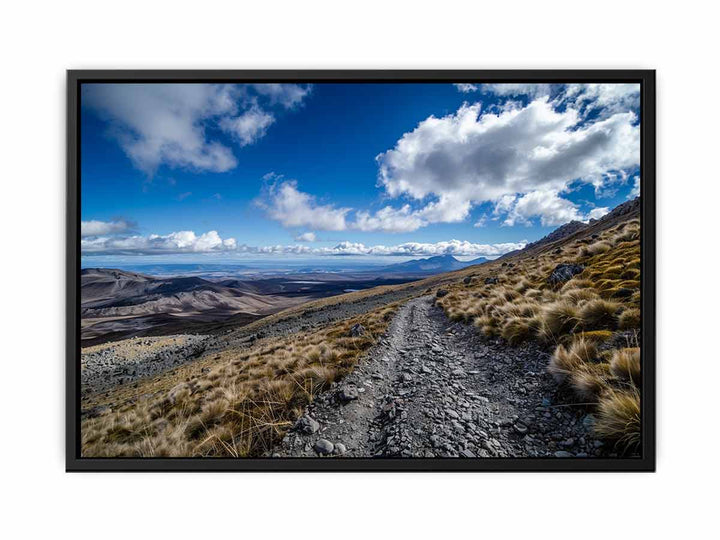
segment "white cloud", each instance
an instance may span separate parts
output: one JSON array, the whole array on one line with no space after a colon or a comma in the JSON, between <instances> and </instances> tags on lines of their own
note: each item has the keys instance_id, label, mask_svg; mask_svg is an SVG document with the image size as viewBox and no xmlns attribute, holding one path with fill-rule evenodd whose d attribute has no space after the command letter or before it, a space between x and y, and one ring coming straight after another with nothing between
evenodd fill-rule
<instances>
[{"instance_id":1,"label":"white cloud","mask_svg":"<svg viewBox=\"0 0 720 540\"><path fill-rule=\"evenodd\" d=\"M311 232L307 232L300 234L295 237L295 241L300 242L314 242L316 241L316 237L315 233Z\"/></svg>"},{"instance_id":2,"label":"white cloud","mask_svg":"<svg viewBox=\"0 0 720 540\"><path fill-rule=\"evenodd\" d=\"M315 230L340 231L347 229L346 214L352 209L348 208L338 208L333 205L327 205L319 204L313 196L298 190L296 180L281 180L282 177L274 176L278 180L267 187L266 192L256 203L264 209L271 218L278 221L285 227L307 227Z\"/></svg>"},{"instance_id":3,"label":"white cloud","mask_svg":"<svg viewBox=\"0 0 720 540\"><path fill-rule=\"evenodd\" d=\"M254 143L265 135L268 127L275 122L275 117L256 106L251 107L253 108L234 118L226 117L221 120L220 125L223 130L233 135L239 142L241 146L246 146Z\"/></svg>"},{"instance_id":4,"label":"white cloud","mask_svg":"<svg viewBox=\"0 0 720 540\"><path fill-rule=\"evenodd\" d=\"M631 199L640 196L641 192L640 183L640 178L639 176L635 176L633 180L633 187L631 191L628 196L628 199Z\"/></svg>"},{"instance_id":5,"label":"white cloud","mask_svg":"<svg viewBox=\"0 0 720 540\"><path fill-rule=\"evenodd\" d=\"M587 219L599 219L609 213L610 209L607 207L599 207L592 209L587 215Z\"/></svg>"},{"instance_id":6,"label":"white cloud","mask_svg":"<svg viewBox=\"0 0 720 540\"><path fill-rule=\"evenodd\" d=\"M519 197L512 205L503 224L511 226L517 223L530 224L532 218L539 217L542 226L551 226L560 225L575 220L581 221L583 217L579 211L577 205L566 199L561 198L556 191L534 191Z\"/></svg>"},{"instance_id":7,"label":"white cloud","mask_svg":"<svg viewBox=\"0 0 720 540\"><path fill-rule=\"evenodd\" d=\"M208 135L209 128L219 125L236 136L241 145L251 144L263 136L275 117L260 107L259 102L263 100L270 106L276 105L291 108L299 104L310 91L309 87L300 87L296 85L249 85L175 84L88 84L83 86L82 103L96 112L109 123L108 133L116 140L135 166L151 177L162 164L175 168L188 168L202 171L223 172L237 167L237 161L231 149L217 140L211 140Z\"/></svg>"},{"instance_id":8,"label":"white cloud","mask_svg":"<svg viewBox=\"0 0 720 540\"><path fill-rule=\"evenodd\" d=\"M567 102L584 114L588 114L593 111L597 111L600 118L605 118L617 113L630 110L639 109L640 89L640 84L614 84L573 84L567 85L564 92L556 98L557 103Z\"/></svg>"},{"instance_id":9,"label":"white cloud","mask_svg":"<svg viewBox=\"0 0 720 540\"><path fill-rule=\"evenodd\" d=\"M463 93L470 93L475 92L479 90L479 86L475 84L467 83L454 83L454 85L457 89L459 91Z\"/></svg>"},{"instance_id":10,"label":"white cloud","mask_svg":"<svg viewBox=\"0 0 720 540\"><path fill-rule=\"evenodd\" d=\"M237 249L237 244L234 238L222 239L216 231L210 231L198 236L193 231L180 231L164 235L152 234L148 236L109 237L105 236L95 237L81 240L81 250L83 255L125 254L130 255L153 254L203 253L227 251L233 251Z\"/></svg>"},{"instance_id":11,"label":"white cloud","mask_svg":"<svg viewBox=\"0 0 720 540\"><path fill-rule=\"evenodd\" d=\"M273 219L280 222L284 227L306 227L316 230L341 231L351 229L367 232L411 232L432 223L464 221L471 207L469 202L443 196L436 201L427 203L424 207L414 210L407 204L397 209L388 205L373 213L366 210L355 211L354 221L347 216L355 210L351 208L338 208L332 204L324 205L318 203L313 195L300 191L296 180L284 180L282 176L274 173L268 173L262 178L267 181L273 181L256 202Z\"/></svg>"},{"instance_id":12,"label":"white cloud","mask_svg":"<svg viewBox=\"0 0 720 540\"><path fill-rule=\"evenodd\" d=\"M251 255L276 255L337 256L427 256L447 254L463 256L482 256L495 257L522 248L526 245L527 241L495 244L478 244L466 241L455 240L427 243L412 242L389 246L383 245L368 246L362 243L341 242L331 247L312 247L305 245L282 245L258 246L238 245L234 238L222 239L215 230L198 236L193 231L181 231L165 235L114 237L94 237L81 240L82 256L111 255L147 255L197 253L217 253L222 252ZM301 235L295 240L302 241L315 241L314 233L305 233L309 236Z\"/></svg>"},{"instance_id":13,"label":"white cloud","mask_svg":"<svg viewBox=\"0 0 720 540\"><path fill-rule=\"evenodd\" d=\"M373 215L366 211L359 211L356 215L356 220L353 224L353 228L363 231L410 232L426 225L428 223L418 213L411 211L410 205L406 205L398 209L387 206L378 211Z\"/></svg>"},{"instance_id":14,"label":"white cloud","mask_svg":"<svg viewBox=\"0 0 720 540\"><path fill-rule=\"evenodd\" d=\"M348 242L341 242L331 247L312 248L307 246L294 245L290 246L281 245L256 247L242 245L238 247L238 252L250 254L293 254L319 256L431 256L448 254L462 256L478 256L496 257L515 250L523 248L528 242L489 244L478 244L453 239L453 240L434 243L422 243L412 242L389 246L381 245L368 246L362 243Z\"/></svg>"},{"instance_id":15,"label":"white cloud","mask_svg":"<svg viewBox=\"0 0 720 540\"><path fill-rule=\"evenodd\" d=\"M488 217L486 213L483 213L483 214L476 222L473 226L476 228L481 228L486 226Z\"/></svg>"},{"instance_id":16,"label":"white cloud","mask_svg":"<svg viewBox=\"0 0 720 540\"><path fill-rule=\"evenodd\" d=\"M552 88L550 84L534 83L497 83L493 84L483 84L480 89L485 93L492 93L501 96L515 96L526 95L532 97L546 96L550 94Z\"/></svg>"},{"instance_id":17,"label":"white cloud","mask_svg":"<svg viewBox=\"0 0 720 540\"><path fill-rule=\"evenodd\" d=\"M311 86L303 86L295 84L279 84L274 83L270 84L256 84L252 87L260 94L268 97L272 104L279 104L287 108L293 108L301 103L306 96L311 92Z\"/></svg>"},{"instance_id":18,"label":"white cloud","mask_svg":"<svg viewBox=\"0 0 720 540\"><path fill-rule=\"evenodd\" d=\"M404 134L393 148L377 156L380 182L390 197L408 197L417 201L437 198L438 202L429 204L420 216L428 222L463 220L473 205L487 201L497 203L496 212L507 211L507 204L515 203L517 196L536 192L561 193L575 180L596 185L604 182L606 173L632 168L639 164L639 129L633 112L621 112L592 123L582 123L579 113L570 106L563 111L555 110L547 98L542 96L523 107L511 107L495 113L480 114L480 104L464 105L455 113L441 118L432 116L423 121L412 131ZM578 216L571 202L559 200L550 205L557 213L554 217L546 211L539 214L547 224L558 224ZM533 205L541 204L536 195L524 200L517 210L517 218L523 217L520 212L533 212Z\"/></svg>"},{"instance_id":19,"label":"white cloud","mask_svg":"<svg viewBox=\"0 0 720 540\"><path fill-rule=\"evenodd\" d=\"M132 224L124 220L118 220L107 222L95 220L81 221L81 236L85 237L117 234L125 232L132 228Z\"/></svg>"},{"instance_id":20,"label":"white cloud","mask_svg":"<svg viewBox=\"0 0 720 540\"><path fill-rule=\"evenodd\" d=\"M587 221L591 219L598 219L609 212L609 208L605 207L594 208L586 214L581 211L579 206L568 199L562 198L557 191L535 191L511 199L505 198L502 202L500 211L496 205L496 214L506 214L502 225L511 226L518 224L532 225L532 219L539 218L542 226L557 226L572 221Z\"/></svg>"},{"instance_id":21,"label":"white cloud","mask_svg":"<svg viewBox=\"0 0 720 540\"><path fill-rule=\"evenodd\" d=\"M411 232L434 223L451 223L463 221L469 213L471 205L469 201L459 200L451 196L441 196L437 201L433 201L414 211L408 203L400 208L387 206L372 214L366 211L358 211L354 222L349 224L350 228L366 231L405 232Z\"/></svg>"}]
</instances>

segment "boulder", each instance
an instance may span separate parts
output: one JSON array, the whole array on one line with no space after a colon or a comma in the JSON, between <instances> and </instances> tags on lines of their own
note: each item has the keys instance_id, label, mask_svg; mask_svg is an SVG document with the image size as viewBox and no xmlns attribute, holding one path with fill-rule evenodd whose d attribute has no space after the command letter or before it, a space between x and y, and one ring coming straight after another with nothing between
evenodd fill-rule
<instances>
[{"instance_id":1,"label":"boulder","mask_svg":"<svg viewBox=\"0 0 720 540\"><path fill-rule=\"evenodd\" d=\"M325 439L320 439L315 443L313 448L317 454L322 455L327 455L332 453L334 449L334 445L329 441Z\"/></svg>"},{"instance_id":2,"label":"boulder","mask_svg":"<svg viewBox=\"0 0 720 540\"><path fill-rule=\"evenodd\" d=\"M334 453L337 455L342 455L346 453L347 449L345 445L341 443L338 443L334 445Z\"/></svg>"},{"instance_id":3,"label":"boulder","mask_svg":"<svg viewBox=\"0 0 720 540\"><path fill-rule=\"evenodd\" d=\"M445 289L438 289L436 293L436 297L439 298L441 298L449 294L449 291Z\"/></svg>"},{"instance_id":4,"label":"boulder","mask_svg":"<svg viewBox=\"0 0 720 540\"><path fill-rule=\"evenodd\" d=\"M551 284L556 284L566 282L576 275L582 273L585 267L581 265L563 263L557 265L547 280Z\"/></svg>"},{"instance_id":5,"label":"boulder","mask_svg":"<svg viewBox=\"0 0 720 540\"><path fill-rule=\"evenodd\" d=\"M320 426L318 422L308 415L304 415L297 421L296 428L299 432L306 434L312 434L317 432Z\"/></svg>"},{"instance_id":6,"label":"boulder","mask_svg":"<svg viewBox=\"0 0 720 540\"><path fill-rule=\"evenodd\" d=\"M497 284L498 282L498 278L494 277L487 277L486 279L485 277L484 283L487 285Z\"/></svg>"}]
</instances>

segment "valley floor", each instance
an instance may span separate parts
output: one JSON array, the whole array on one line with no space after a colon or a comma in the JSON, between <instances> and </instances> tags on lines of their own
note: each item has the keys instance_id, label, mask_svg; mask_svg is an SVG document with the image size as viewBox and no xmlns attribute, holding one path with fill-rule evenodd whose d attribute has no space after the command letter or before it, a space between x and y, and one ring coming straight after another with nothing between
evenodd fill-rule
<instances>
[{"instance_id":1,"label":"valley floor","mask_svg":"<svg viewBox=\"0 0 720 540\"><path fill-rule=\"evenodd\" d=\"M603 455L602 443L594 439L590 431L592 419L581 407L568 407L567 399L557 395L558 386L546 372L548 356L533 342L514 348L499 340L482 337L473 327L449 321L431 296L411 299L398 311L386 335L349 376L318 397L271 455L278 457L313 457L324 454L360 457L589 457Z\"/></svg>"}]
</instances>

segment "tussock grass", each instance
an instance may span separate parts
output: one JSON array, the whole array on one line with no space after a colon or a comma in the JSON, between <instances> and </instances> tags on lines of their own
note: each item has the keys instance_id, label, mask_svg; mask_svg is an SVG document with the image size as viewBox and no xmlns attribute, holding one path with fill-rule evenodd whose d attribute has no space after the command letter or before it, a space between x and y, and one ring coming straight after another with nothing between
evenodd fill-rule
<instances>
[{"instance_id":1,"label":"tussock grass","mask_svg":"<svg viewBox=\"0 0 720 540\"><path fill-rule=\"evenodd\" d=\"M584 362L576 367L569 375L570 381L570 385L578 396L586 402L594 402L608 388L609 382L608 372L606 364L593 364Z\"/></svg>"},{"instance_id":2,"label":"tussock grass","mask_svg":"<svg viewBox=\"0 0 720 540\"><path fill-rule=\"evenodd\" d=\"M637 451L641 442L640 431L641 423L640 400L639 390L633 386L628 389L610 389L599 401L596 421L594 428L599 435L615 443L615 447L624 452L630 452Z\"/></svg>"},{"instance_id":3,"label":"tussock grass","mask_svg":"<svg viewBox=\"0 0 720 540\"><path fill-rule=\"evenodd\" d=\"M641 379L640 348L625 348L614 351L610 365L610 369L613 375L619 379L631 383L636 386L640 387Z\"/></svg>"},{"instance_id":4,"label":"tussock grass","mask_svg":"<svg viewBox=\"0 0 720 540\"><path fill-rule=\"evenodd\" d=\"M583 365L591 363L597 358L598 354L597 348L593 342L580 337L575 339L569 348L563 345L559 345L552 356L548 366L548 370L558 382L563 382L576 371L580 369Z\"/></svg>"},{"instance_id":5,"label":"tussock grass","mask_svg":"<svg viewBox=\"0 0 720 540\"><path fill-rule=\"evenodd\" d=\"M575 393L581 403L596 403L601 419L598 423L597 434L619 444L623 450L632 448L640 426L633 416L639 409L640 353L638 348L618 348L620 333L640 329L640 221L633 219L601 232L598 238L582 237L565 243L559 253L555 244L532 257L514 260L514 266L491 263L478 268L470 284L449 285L449 294L437 302L452 319L472 322L484 335L504 338L511 346L530 340L537 340L554 349L547 369L559 384L565 385ZM558 263L572 263L584 265L584 271L561 285L550 285L547 280ZM492 285L484 285L485 277L495 277L499 281Z\"/></svg>"},{"instance_id":6,"label":"tussock grass","mask_svg":"<svg viewBox=\"0 0 720 540\"><path fill-rule=\"evenodd\" d=\"M640 310L636 308L630 308L623 311L619 318L618 325L621 330L639 329L641 322L641 317Z\"/></svg>"},{"instance_id":7,"label":"tussock grass","mask_svg":"<svg viewBox=\"0 0 720 540\"><path fill-rule=\"evenodd\" d=\"M601 299L594 299L583 304L579 311L579 317L583 328L599 329L606 328L614 329L617 325L618 313L620 306L616 303Z\"/></svg>"},{"instance_id":8,"label":"tussock grass","mask_svg":"<svg viewBox=\"0 0 720 540\"><path fill-rule=\"evenodd\" d=\"M542 323L540 335L547 340L556 339L564 334L573 333L580 322L579 311L577 305L570 301L566 300L560 300L543 307L541 317Z\"/></svg>"}]
</instances>

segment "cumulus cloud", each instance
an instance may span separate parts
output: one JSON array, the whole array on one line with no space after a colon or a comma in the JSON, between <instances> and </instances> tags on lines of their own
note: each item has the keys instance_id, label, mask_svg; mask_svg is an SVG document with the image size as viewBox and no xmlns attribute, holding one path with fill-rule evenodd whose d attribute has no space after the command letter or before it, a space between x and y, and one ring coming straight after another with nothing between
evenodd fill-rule
<instances>
[{"instance_id":1,"label":"cumulus cloud","mask_svg":"<svg viewBox=\"0 0 720 540\"><path fill-rule=\"evenodd\" d=\"M591 219L598 219L609 212L609 208L605 207L594 208L586 214L581 211L579 206L571 201L560 196L559 192L550 190L551 191L535 191L516 197L511 196L503 198L496 207L495 215L506 214L502 225L511 226L518 224L531 225L534 218L538 218L543 226L557 226L572 221L587 221Z\"/></svg>"},{"instance_id":2,"label":"cumulus cloud","mask_svg":"<svg viewBox=\"0 0 720 540\"><path fill-rule=\"evenodd\" d=\"M479 89L484 93L492 93L499 96L515 96L526 95L532 97L546 96L550 94L552 89L551 85L539 83L497 83L493 84L483 84Z\"/></svg>"},{"instance_id":3,"label":"cumulus cloud","mask_svg":"<svg viewBox=\"0 0 720 540\"><path fill-rule=\"evenodd\" d=\"M97 220L81 221L81 236L84 237L119 234L128 231L134 226L126 220L116 220L107 222Z\"/></svg>"},{"instance_id":4,"label":"cumulus cloud","mask_svg":"<svg viewBox=\"0 0 720 540\"><path fill-rule=\"evenodd\" d=\"M238 247L238 252L250 254L268 254L272 255L283 254L309 255L316 256L433 256L437 255L478 256L496 257L515 250L523 248L528 242L518 242L491 244L478 244L454 239L435 243L426 243L412 242L389 246L383 245L376 245L368 246L362 243L350 242L341 242L331 247L324 247L312 248L308 246L295 245L291 246L282 245L255 247L243 245Z\"/></svg>"},{"instance_id":5,"label":"cumulus cloud","mask_svg":"<svg viewBox=\"0 0 720 540\"><path fill-rule=\"evenodd\" d=\"M571 84L566 86L564 91L556 99L556 103L567 103L586 115L596 111L601 118L610 116L617 113L629 110L638 110L640 103L640 84L612 84Z\"/></svg>"},{"instance_id":6,"label":"cumulus cloud","mask_svg":"<svg viewBox=\"0 0 720 540\"><path fill-rule=\"evenodd\" d=\"M587 218L590 219L599 219L609 213L610 209L607 207L598 207L593 209L587 214Z\"/></svg>"},{"instance_id":7,"label":"cumulus cloud","mask_svg":"<svg viewBox=\"0 0 720 540\"><path fill-rule=\"evenodd\" d=\"M455 113L439 118L432 116L423 121L412 131L404 134L392 149L377 156L380 183L390 197L405 197L418 201L432 201L421 214L427 222L463 220L473 205L488 201L498 204L496 211L506 210L509 204L518 204L517 196L535 192L554 193L552 208L559 213L553 217L546 212L541 213L548 225L577 217L572 203L554 200L574 181L602 184L608 171L619 171L639 166L639 128L635 114L628 110L591 123L583 122L578 111L570 107L561 111L555 109L547 97L541 97L523 106L506 108L498 112L481 113L481 104L464 105ZM538 194L525 199L517 210L529 212L541 202ZM513 221L521 221L522 214L518 214Z\"/></svg>"},{"instance_id":8,"label":"cumulus cloud","mask_svg":"<svg viewBox=\"0 0 720 540\"><path fill-rule=\"evenodd\" d=\"M631 191L628 196L628 199L631 199L640 196L640 178L639 176L635 176L633 180L633 187Z\"/></svg>"},{"instance_id":9,"label":"cumulus cloud","mask_svg":"<svg viewBox=\"0 0 720 540\"><path fill-rule=\"evenodd\" d=\"M277 178L275 182L268 185L263 195L255 202L266 211L269 217L279 222L286 227L307 227L314 230L341 231L347 229L346 216L351 208L339 208L332 205L325 205L318 203L315 197L306 193L299 191L296 180L283 180L281 176L274 175L265 179Z\"/></svg>"},{"instance_id":10,"label":"cumulus cloud","mask_svg":"<svg viewBox=\"0 0 720 540\"><path fill-rule=\"evenodd\" d=\"M462 256L480 256L495 257L525 247L527 241L493 244L478 244L467 241L453 240L430 243L409 242L396 245L373 245L344 241L330 247L312 247L305 245L281 245L259 246L238 245L234 238L222 239L215 230L198 236L193 231L182 231L164 235L113 237L94 237L81 239L82 256L111 255L149 255L195 253L218 253L223 252L244 255L282 255L329 256L428 256L448 254ZM297 241L315 241L314 233L307 233L296 238Z\"/></svg>"},{"instance_id":11,"label":"cumulus cloud","mask_svg":"<svg viewBox=\"0 0 720 540\"><path fill-rule=\"evenodd\" d=\"M584 116L592 112L596 112L600 118L609 116L616 113L630 110L634 111L639 108L640 84L606 83L578 83L565 85L534 83L500 83L476 85L472 91L480 91L504 97L513 96L526 96L533 99L551 95L554 105L569 106L578 111Z\"/></svg>"},{"instance_id":12,"label":"cumulus cloud","mask_svg":"<svg viewBox=\"0 0 720 540\"><path fill-rule=\"evenodd\" d=\"M556 191L534 191L517 198L510 206L507 216L503 224L511 226L517 223L530 224L531 218L539 217L542 225L547 226L561 225L570 221L584 219L577 205L566 199L560 197Z\"/></svg>"},{"instance_id":13,"label":"cumulus cloud","mask_svg":"<svg viewBox=\"0 0 720 540\"><path fill-rule=\"evenodd\" d=\"M373 214L367 211L357 211L355 221L349 224L350 228L366 231L405 232L411 232L433 223L450 223L463 221L469 213L471 205L469 201L458 200L451 196L441 196L437 201L433 201L418 209L414 210L407 204L399 208L387 206L377 211Z\"/></svg>"},{"instance_id":14,"label":"cumulus cloud","mask_svg":"<svg viewBox=\"0 0 720 540\"><path fill-rule=\"evenodd\" d=\"M427 224L426 220L417 212L413 212L408 204L398 209L387 206L372 214L366 211L359 211L356 215L356 220L353 224L353 227L363 231L409 232L414 231Z\"/></svg>"},{"instance_id":15,"label":"cumulus cloud","mask_svg":"<svg viewBox=\"0 0 720 540\"><path fill-rule=\"evenodd\" d=\"M398 208L386 206L374 212L349 208L339 208L331 204L320 204L314 196L300 190L296 180L284 180L282 176L274 173L269 173L262 178L272 182L256 202L258 206L264 209L269 217L289 228L298 227L307 227L315 230L338 231L351 229L367 232L411 232L432 223L445 222L458 222L465 219L470 209L470 202L455 199L451 196L444 196L415 210L406 204ZM349 218L354 211L354 219Z\"/></svg>"},{"instance_id":16,"label":"cumulus cloud","mask_svg":"<svg viewBox=\"0 0 720 540\"><path fill-rule=\"evenodd\" d=\"M481 228L486 226L488 217L486 212L482 214L482 215L476 222L473 226L476 228Z\"/></svg>"},{"instance_id":17,"label":"cumulus cloud","mask_svg":"<svg viewBox=\"0 0 720 540\"><path fill-rule=\"evenodd\" d=\"M237 244L234 238L222 239L215 230L197 236L193 231L181 231L163 235L152 234L148 236L137 235L122 237L99 236L81 240L81 250L83 255L102 255L113 254L136 255L193 253L207 253L227 251L233 251L237 249Z\"/></svg>"},{"instance_id":18,"label":"cumulus cloud","mask_svg":"<svg viewBox=\"0 0 720 540\"><path fill-rule=\"evenodd\" d=\"M223 130L231 134L237 139L241 146L246 146L254 143L265 135L268 127L275 122L274 116L264 111L255 105L249 110L234 118L228 117L222 119L220 125Z\"/></svg>"},{"instance_id":19,"label":"cumulus cloud","mask_svg":"<svg viewBox=\"0 0 720 540\"><path fill-rule=\"evenodd\" d=\"M316 237L315 233L311 232L307 232L300 234L295 237L295 241L300 242L314 242L316 241Z\"/></svg>"},{"instance_id":20,"label":"cumulus cloud","mask_svg":"<svg viewBox=\"0 0 720 540\"><path fill-rule=\"evenodd\" d=\"M263 108L262 101L267 106L279 105L286 108L295 107L310 92L309 88L296 85L244 85L176 84L87 84L83 86L82 100L84 106L94 111L109 124L108 134L116 139L135 167L152 176L161 164L174 168L188 168L201 171L224 172L237 167L237 160L231 148L221 142L210 138L208 129L217 125L233 134L242 146L256 142L274 121L274 115Z\"/></svg>"},{"instance_id":21,"label":"cumulus cloud","mask_svg":"<svg viewBox=\"0 0 720 540\"><path fill-rule=\"evenodd\" d=\"M463 93L470 93L475 92L479 90L479 85L468 83L454 83L454 85L457 89L459 91Z\"/></svg>"},{"instance_id":22,"label":"cumulus cloud","mask_svg":"<svg viewBox=\"0 0 720 540\"><path fill-rule=\"evenodd\" d=\"M272 104L279 104L287 108L293 108L299 105L310 92L312 87L307 85L287 84L273 84L256 84L252 87L260 94L268 97Z\"/></svg>"}]
</instances>

